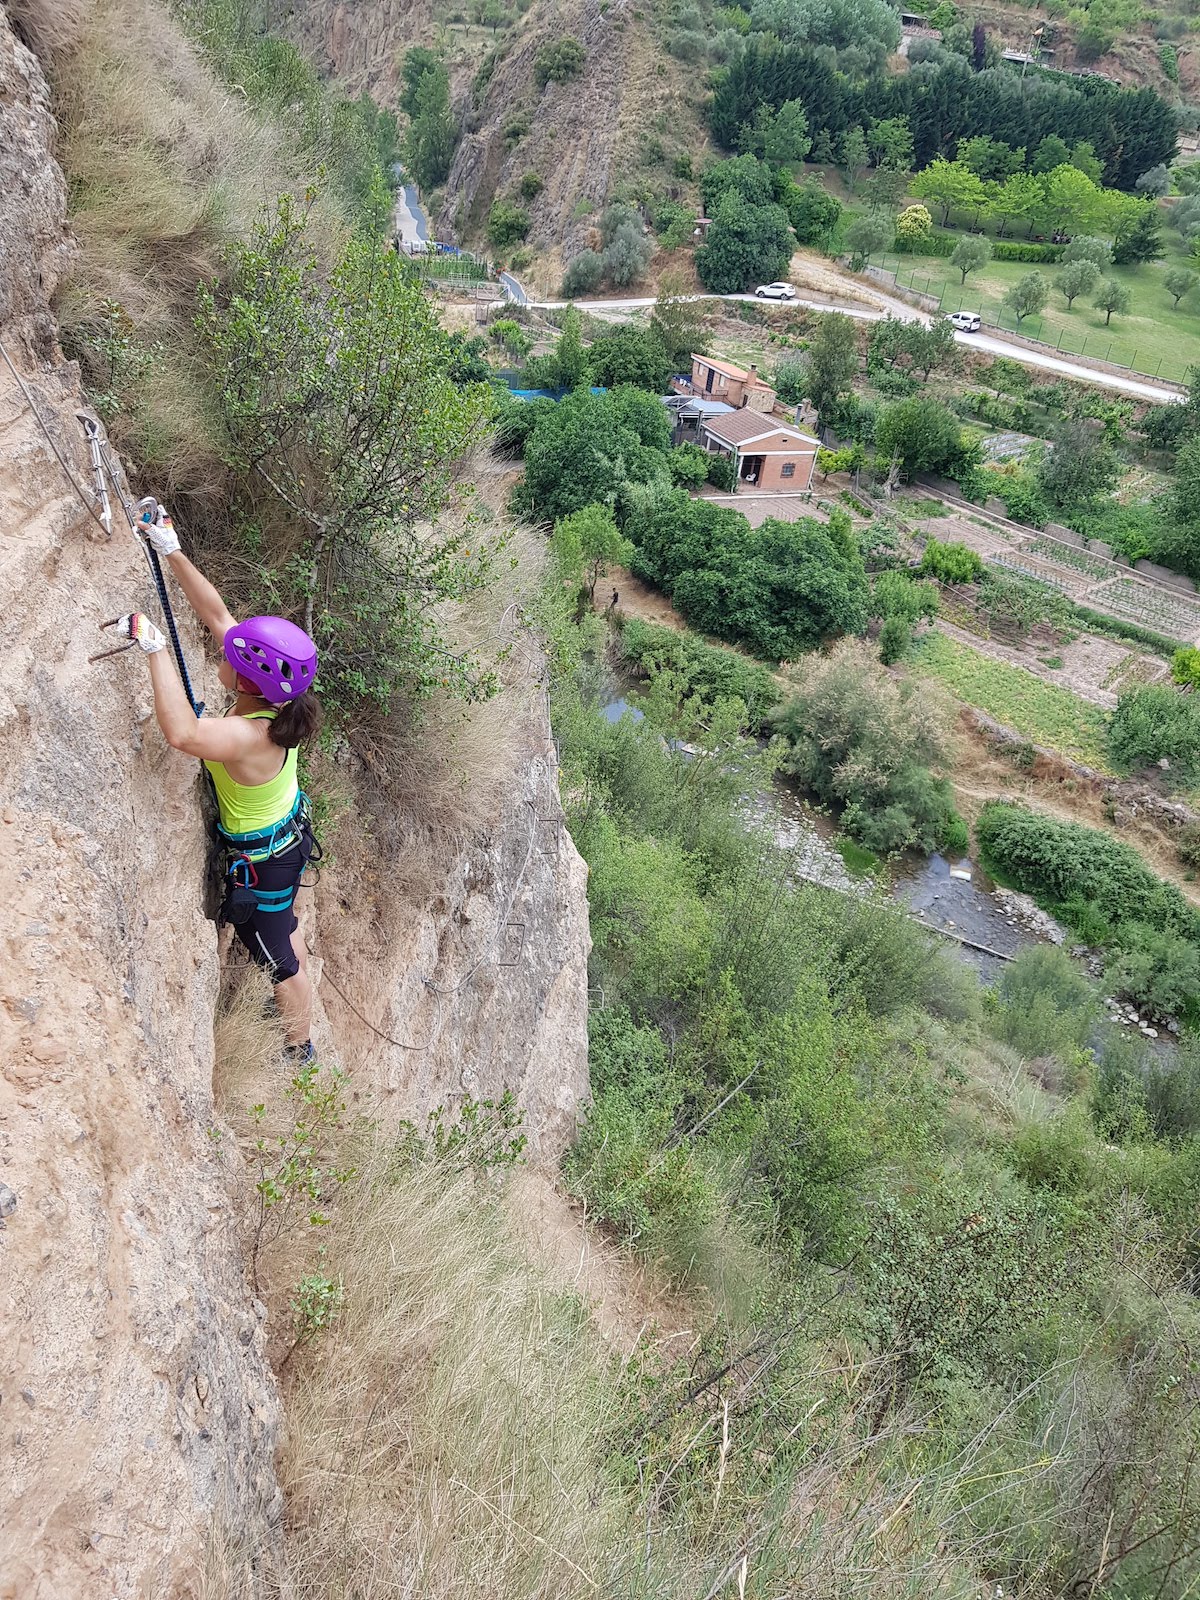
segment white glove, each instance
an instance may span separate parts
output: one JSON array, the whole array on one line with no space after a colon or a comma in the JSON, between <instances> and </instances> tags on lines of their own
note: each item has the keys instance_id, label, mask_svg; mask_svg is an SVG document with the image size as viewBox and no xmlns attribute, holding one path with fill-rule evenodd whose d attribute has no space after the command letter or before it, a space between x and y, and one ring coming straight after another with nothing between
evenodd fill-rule
<instances>
[{"instance_id":1,"label":"white glove","mask_svg":"<svg viewBox=\"0 0 1200 1600\"><path fill-rule=\"evenodd\" d=\"M164 648L166 641L162 632L142 613L129 613L118 618L115 625L117 634L138 644L144 653L150 654L157 653Z\"/></svg>"},{"instance_id":2,"label":"white glove","mask_svg":"<svg viewBox=\"0 0 1200 1600\"><path fill-rule=\"evenodd\" d=\"M164 505L151 501L139 505L138 530L160 557L166 557L180 549L180 542L174 530L171 518Z\"/></svg>"}]
</instances>

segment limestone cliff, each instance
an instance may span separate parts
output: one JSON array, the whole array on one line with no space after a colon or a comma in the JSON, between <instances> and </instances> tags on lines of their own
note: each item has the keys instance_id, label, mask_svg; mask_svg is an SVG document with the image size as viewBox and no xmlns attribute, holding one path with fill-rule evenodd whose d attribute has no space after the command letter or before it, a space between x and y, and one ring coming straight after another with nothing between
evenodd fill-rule
<instances>
[{"instance_id":1,"label":"limestone cliff","mask_svg":"<svg viewBox=\"0 0 1200 1600\"><path fill-rule=\"evenodd\" d=\"M221 972L217 930L203 913L206 841L197 766L167 748L152 720L144 661L134 652L90 667L88 657L113 641L97 624L135 606L157 611L143 555L118 521L108 540L90 515L77 370L61 356L48 303L71 258L64 177L53 159L54 125L39 63L14 37L0 7L0 338L19 376L0 359L0 1148L0 1597L166 1599L203 1593L206 1552L217 1530L234 1528L250 1554L274 1547L283 1509L274 1463L284 1417L268 1359L268 1313L249 1291L244 1254L244 1164L214 1102L213 1015ZM544 703L533 700L520 763L487 825L432 904L389 905L388 940L342 868L319 890L311 936L364 1016L429 1044L415 1055L382 1043L332 994L333 1039L360 1101L419 1115L436 1103L514 1088L526 1106L534 1150L552 1156L568 1134L586 1085L586 918L582 867L561 824ZM184 626L184 644L203 693L221 695L194 631ZM80 488L70 484L37 415Z\"/></svg>"}]
</instances>

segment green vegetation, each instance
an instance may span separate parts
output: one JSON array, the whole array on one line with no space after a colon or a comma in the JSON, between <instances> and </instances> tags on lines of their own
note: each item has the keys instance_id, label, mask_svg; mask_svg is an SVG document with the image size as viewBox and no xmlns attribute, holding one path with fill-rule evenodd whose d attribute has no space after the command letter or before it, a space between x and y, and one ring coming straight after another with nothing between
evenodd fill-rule
<instances>
[{"instance_id":1,"label":"green vegetation","mask_svg":"<svg viewBox=\"0 0 1200 1600\"><path fill-rule=\"evenodd\" d=\"M648 679L668 671L679 681L686 696L698 695L710 702L731 698L741 701L746 709L746 727L755 731L779 700L781 692L775 678L766 668L731 649L704 644L696 635L633 619L626 620L620 635L620 648L623 660Z\"/></svg>"},{"instance_id":2,"label":"green vegetation","mask_svg":"<svg viewBox=\"0 0 1200 1600\"><path fill-rule=\"evenodd\" d=\"M1084 942L1111 950L1105 980L1116 990L1160 1016L1172 1017L1191 1007L1200 995L1200 916L1174 886L1154 877L1133 848L1098 830L1044 816L1012 803L992 802L983 808L976 827L983 862L998 879L1030 894L1072 928Z\"/></svg>"},{"instance_id":3,"label":"green vegetation","mask_svg":"<svg viewBox=\"0 0 1200 1600\"><path fill-rule=\"evenodd\" d=\"M919 570L947 584L964 584L976 581L984 571L983 562L976 552L960 542L946 542L930 537L925 544Z\"/></svg>"},{"instance_id":4,"label":"green vegetation","mask_svg":"<svg viewBox=\"0 0 1200 1600\"><path fill-rule=\"evenodd\" d=\"M910 848L928 852L941 846L966 847L966 827L955 811L949 782L930 771L947 760L945 731L918 683L898 680L881 669L864 646L847 642L840 643L827 658L807 664L800 687L776 714L773 722L789 746L781 768L796 778L823 803L841 807L840 825L879 856Z\"/></svg>"},{"instance_id":5,"label":"green vegetation","mask_svg":"<svg viewBox=\"0 0 1200 1600\"><path fill-rule=\"evenodd\" d=\"M260 560L259 609L299 616L322 648L321 691L336 710L361 715L453 681L460 693L474 696L487 690L471 656L449 650L434 618L436 602L480 589L489 579L488 545L467 528L429 538L417 530L446 504L454 464L489 416L489 391L482 386L456 385L447 377L448 345L415 275L370 235L353 236L326 277L306 236L306 216L286 197L253 230L249 244L235 246L227 279L202 290L199 323L210 361L212 394L222 422L221 451L240 482L239 532L248 553Z\"/></svg>"},{"instance_id":6,"label":"green vegetation","mask_svg":"<svg viewBox=\"0 0 1200 1600\"><path fill-rule=\"evenodd\" d=\"M1113 762L1124 772L1151 767L1165 760L1168 764L1167 780L1174 786L1192 787L1200 781L1200 707L1194 695L1185 695L1168 685L1154 685L1131 688L1120 694L1109 732L1109 747ZM1177 653L1175 660L1185 657L1184 671L1191 670L1194 649Z\"/></svg>"},{"instance_id":7,"label":"green vegetation","mask_svg":"<svg viewBox=\"0 0 1200 1600\"><path fill-rule=\"evenodd\" d=\"M889 906L795 884L786 855L742 818L742 796L765 781L764 758L736 734L746 708L698 695L673 664L650 676L645 722L605 723L588 697L594 624L571 626L569 597L553 597L554 715L570 826L588 865L593 940L589 1053L593 1101L565 1170L590 1211L677 1281L704 1283L715 1310L676 1369L635 1361L625 1370L625 1410L609 1414L618 1480L659 1555L670 1538L687 1596L703 1595L729 1571L731 1523L750 1545L748 1586L783 1594L814 1585L848 1600L957 1600L989 1590L996 1572L1060 1593L1094 1583L1106 1526L1132 1521L1095 1593L1117 1600L1191 1548L1190 1400L1171 1379L1191 1339L1196 1311L1171 1274L1192 1257L1197 1165L1186 1092L1156 1103L1181 1131L1157 1141L1137 1049L1105 1036L1094 1094L1085 1038L1096 1036L1096 1000L1062 952L1035 950L1020 958L991 997ZM840 1453L851 1441L810 1364L825 1349L862 1403L853 1433L853 1505L866 1511L871 1545L857 1545L842 1472L818 1482L813 1406L823 1413L819 1437ZM1103 1477L1099 1502L1078 1489L1103 1448L1127 1466ZM921 1426L897 1456L894 1427ZM1131 1434L1113 1443L1114 1407ZM1183 1600L1186 1578L1163 1592Z\"/></svg>"},{"instance_id":8,"label":"green vegetation","mask_svg":"<svg viewBox=\"0 0 1200 1600\"><path fill-rule=\"evenodd\" d=\"M582 72L586 57L586 50L580 41L568 34L541 47L537 53L534 66L535 80L540 88L551 82L560 84L568 82Z\"/></svg>"},{"instance_id":9,"label":"green vegetation","mask_svg":"<svg viewBox=\"0 0 1200 1600\"><path fill-rule=\"evenodd\" d=\"M982 710L1034 743L1058 751L1103 773L1112 770L1108 750L1108 717L1101 711L1058 685L1047 683L1026 670L992 659L935 631L928 634L914 646L913 669L937 678L959 699Z\"/></svg>"},{"instance_id":10,"label":"green vegetation","mask_svg":"<svg viewBox=\"0 0 1200 1600\"><path fill-rule=\"evenodd\" d=\"M449 172L458 136L458 129L451 112L449 76L445 65L425 49L408 51L402 69L405 87L402 103L411 120L404 142L404 158L408 170L422 189L427 191L444 182Z\"/></svg>"}]
</instances>

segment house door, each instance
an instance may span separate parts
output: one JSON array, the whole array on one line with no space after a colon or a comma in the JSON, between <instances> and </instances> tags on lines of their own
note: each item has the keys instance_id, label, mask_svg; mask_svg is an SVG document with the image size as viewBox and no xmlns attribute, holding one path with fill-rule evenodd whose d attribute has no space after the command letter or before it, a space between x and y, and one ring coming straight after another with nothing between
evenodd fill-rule
<instances>
[{"instance_id":1,"label":"house door","mask_svg":"<svg viewBox=\"0 0 1200 1600\"><path fill-rule=\"evenodd\" d=\"M706 369L705 388L705 394L711 393L715 374L713 368L710 367Z\"/></svg>"},{"instance_id":2,"label":"house door","mask_svg":"<svg viewBox=\"0 0 1200 1600\"><path fill-rule=\"evenodd\" d=\"M741 458L739 475L741 480L748 483L758 483L761 479L765 458L760 456L745 456Z\"/></svg>"}]
</instances>

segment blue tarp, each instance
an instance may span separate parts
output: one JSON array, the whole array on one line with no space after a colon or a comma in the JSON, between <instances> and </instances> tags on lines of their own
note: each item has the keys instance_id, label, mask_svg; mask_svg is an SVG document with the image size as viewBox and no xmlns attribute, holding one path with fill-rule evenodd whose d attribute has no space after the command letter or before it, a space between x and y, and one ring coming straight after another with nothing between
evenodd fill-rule
<instances>
[{"instance_id":1,"label":"blue tarp","mask_svg":"<svg viewBox=\"0 0 1200 1600\"><path fill-rule=\"evenodd\" d=\"M541 389L519 389L510 387L510 394L515 398L526 400L547 399L557 402L573 391L565 388L555 390ZM607 392L605 388L591 387L591 394L602 394Z\"/></svg>"}]
</instances>

